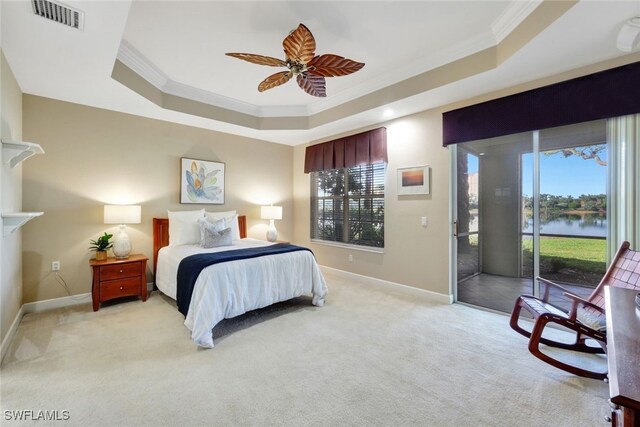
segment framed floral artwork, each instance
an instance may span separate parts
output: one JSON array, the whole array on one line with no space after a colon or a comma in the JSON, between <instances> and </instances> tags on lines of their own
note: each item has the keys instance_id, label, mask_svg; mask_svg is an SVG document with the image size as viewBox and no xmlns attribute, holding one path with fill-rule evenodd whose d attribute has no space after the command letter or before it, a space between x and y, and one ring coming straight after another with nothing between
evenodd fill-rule
<instances>
[{"instance_id":1,"label":"framed floral artwork","mask_svg":"<svg viewBox=\"0 0 640 427\"><path fill-rule=\"evenodd\" d=\"M430 192L430 168L427 166L417 166L419 167L399 168L397 170L398 190L398 195L428 195Z\"/></svg>"},{"instance_id":2,"label":"framed floral artwork","mask_svg":"<svg viewBox=\"0 0 640 427\"><path fill-rule=\"evenodd\" d=\"M225 186L225 163L187 158L181 158L181 180L180 203L211 204L224 204L225 196L224 190Z\"/></svg>"}]
</instances>

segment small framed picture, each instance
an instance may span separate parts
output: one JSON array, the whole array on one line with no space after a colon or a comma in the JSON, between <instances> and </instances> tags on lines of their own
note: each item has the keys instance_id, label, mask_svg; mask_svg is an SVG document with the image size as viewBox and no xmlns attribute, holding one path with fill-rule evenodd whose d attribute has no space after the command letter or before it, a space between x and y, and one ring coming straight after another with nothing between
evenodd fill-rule
<instances>
[{"instance_id":1,"label":"small framed picture","mask_svg":"<svg viewBox=\"0 0 640 427\"><path fill-rule=\"evenodd\" d=\"M224 204L225 196L225 163L187 158L181 158L181 180L180 203L213 204Z\"/></svg>"},{"instance_id":2,"label":"small framed picture","mask_svg":"<svg viewBox=\"0 0 640 427\"><path fill-rule=\"evenodd\" d=\"M398 195L426 195L430 194L430 166L417 166L419 167L397 168L397 187Z\"/></svg>"}]
</instances>

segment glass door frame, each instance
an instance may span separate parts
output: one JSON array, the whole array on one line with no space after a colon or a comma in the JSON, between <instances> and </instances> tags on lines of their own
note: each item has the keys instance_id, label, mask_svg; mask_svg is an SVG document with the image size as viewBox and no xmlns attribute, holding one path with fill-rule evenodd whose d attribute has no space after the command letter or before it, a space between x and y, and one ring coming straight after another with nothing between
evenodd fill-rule
<instances>
[{"instance_id":1,"label":"glass door frame","mask_svg":"<svg viewBox=\"0 0 640 427\"><path fill-rule=\"evenodd\" d=\"M540 275L540 188L540 167L539 138L540 134L539 130L534 130L532 134L533 174L533 260L533 293L536 297L540 295L540 283L534 279ZM521 234L521 241L522 239L522 232Z\"/></svg>"},{"instance_id":2,"label":"glass door frame","mask_svg":"<svg viewBox=\"0 0 640 427\"><path fill-rule=\"evenodd\" d=\"M458 220L457 213L457 196L458 180L457 161L459 153L457 144L448 145L449 155L450 184L449 209L450 226L449 259L449 289L454 302L459 302L458 297L458 255L457 232L456 225ZM539 274L539 264L540 258L539 249L540 239L539 220L540 208L539 204L540 200L540 175L539 130L531 131L533 166L533 261L533 284L532 288L535 296L540 296L540 285L535 279ZM522 173L521 171L519 186L522 190ZM519 168L522 172L522 155L520 158ZM520 243L520 249L522 246L522 234L521 232L519 237ZM482 167L479 161L479 173ZM481 200L481 194L477 195ZM492 310L485 307L482 309Z\"/></svg>"}]
</instances>

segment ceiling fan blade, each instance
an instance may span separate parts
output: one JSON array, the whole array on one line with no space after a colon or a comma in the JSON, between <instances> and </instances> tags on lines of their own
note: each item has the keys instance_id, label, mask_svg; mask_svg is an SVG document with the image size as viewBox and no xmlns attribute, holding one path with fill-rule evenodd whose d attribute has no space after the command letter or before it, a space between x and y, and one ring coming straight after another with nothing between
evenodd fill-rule
<instances>
[{"instance_id":1,"label":"ceiling fan blade","mask_svg":"<svg viewBox=\"0 0 640 427\"><path fill-rule=\"evenodd\" d=\"M353 73L363 68L365 64L348 59L337 55L329 54L315 56L307 65L309 74L327 77L342 76Z\"/></svg>"},{"instance_id":2,"label":"ceiling fan blade","mask_svg":"<svg viewBox=\"0 0 640 427\"><path fill-rule=\"evenodd\" d=\"M326 82L325 78L321 76L313 75L306 73L302 73L297 76L297 83L304 91L313 96L320 97L326 97Z\"/></svg>"},{"instance_id":3,"label":"ceiling fan blade","mask_svg":"<svg viewBox=\"0 0 640 427\"><path fill-rule=\"evenodd\" d=\"M286 67L287 65L285 61L275 58L267 56L245 53L226 53L226 55L257 64L261 65L272 66L282 66Z\"/></svg>"},{"instance_id":4,"label":"ceiling fan blade","mask_svg":"<svg viewBox=\"0 0 640 427\"><path fill-rule=\"evenodd\" d=\"M290 33L283 41L284 52L290 60L304 64L308 63L315 55L316 44L313 36L309 29L304 24L299 24L296 30Z\"/></svg>"},{"instance_id":5,"label":"ceiling fan blade","mask_svg":"<svg viewBox=\"0 0 640 427\"><path fill-rule=\"evenodd\" d=\"M283 84L290 80L293 74L289 71L285 71L276 73L268 77L259 84L258 88L259 92L262 92L275 87Z\"/></svg>"}]
</instances>

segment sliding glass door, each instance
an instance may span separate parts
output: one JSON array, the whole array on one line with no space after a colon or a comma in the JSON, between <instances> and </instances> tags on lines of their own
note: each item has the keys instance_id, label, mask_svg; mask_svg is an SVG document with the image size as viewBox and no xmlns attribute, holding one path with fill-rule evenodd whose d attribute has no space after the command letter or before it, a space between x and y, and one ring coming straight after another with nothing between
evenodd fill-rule
<instances>
[{"instance_id":1,"label":"sliding glass door","mask_svg":"<svg viewBox=\"0 0 640 427\"><path fill-rule=\"evenodd\" d=\"M457 167L459 175L457 182L457 192L458 220L456 224L457 248L457 273L459 280L466 280L480 274L481 270L479 249L481 236L479 226L480 222L479 213L479 196L478 192L479 172L479 155L462 148L458 151L457 162Z\"/></svg>"},{"instance_id":2,"label":"sliding glass door","mask_svg":"<svg viewBox=\"0 0 640 427\"><path fill-rule=\"evenodd\" d=\"M457 183L456 206L457 300L505 312L510 312L518 295L539 293L533 278L538 275L561 282L580 295L588 295L604 273L606 262L607 210L607 162L606 121L597 121L460 144L456 147ZM477 218L477 239L473 233L471 218Z\"/></svg>"}]
</instances>

